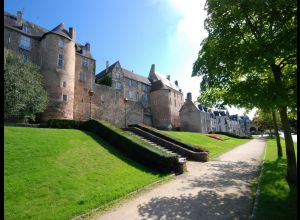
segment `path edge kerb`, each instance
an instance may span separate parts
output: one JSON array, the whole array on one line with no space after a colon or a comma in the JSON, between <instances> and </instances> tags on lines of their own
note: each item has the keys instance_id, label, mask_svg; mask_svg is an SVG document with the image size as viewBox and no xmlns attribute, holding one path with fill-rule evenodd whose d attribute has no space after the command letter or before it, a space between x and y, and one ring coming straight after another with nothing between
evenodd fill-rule
<instances>
[{"instance_id":1,"label":"path edge kerb","mask_svg":"<svg viewBox=\"0 0 300 220\"><path fill-rule=\"evenodd\" d=\"M256 218L256 213L259 200L260 192L260 190L262 175L264 167L265 160L267 147L267 139L264 146L264 153L263 158L259 166L261 167L260 172L258 179L256 194L253 207L252 212L250 218L251 220L255 220Z\"/></svg>"},{"instance_id":2,"label":"path edge kerb","mask_svg":"<svg viewBox=\"0 0 300 220\"><path fill-rule=\"evenodd\" d=\"M172 173L164 178L149 184L142 187L127 194L115 200L110 201L107 205L112 204L112 207L107 208L110 209L111 209L120 202L131 196L133 196L150 188L161 183L166 182L170 180L177 175L174 173ZM69 220L81 220L91 216L102 209L106 209L105 207L101 206L93 209L92 209L85 213L74 217Z\"/></svg>"}]
</instances>

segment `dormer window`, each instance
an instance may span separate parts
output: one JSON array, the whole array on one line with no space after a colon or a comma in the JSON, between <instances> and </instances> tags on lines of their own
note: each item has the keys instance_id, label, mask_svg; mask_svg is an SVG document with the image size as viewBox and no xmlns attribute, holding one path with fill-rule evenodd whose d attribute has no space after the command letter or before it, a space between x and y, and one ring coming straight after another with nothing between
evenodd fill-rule
<instances>
[{"instance_id":1,"label":"dormer window","mask_svg":"<svg viewBox=\"0 0 300 220\"><path fill-rule=\"evenodd\" d=\"M30 43L30 38L23 35L21 35L19 47L26 50L30 50L31 44L30 46L31 41Z\"/></svg>"},{"instance_id":2,"label":"dormer window","mask_svg":"<svg viewBox=\"0 0 300 220\"><path fill-rule=\"evenodd\" d=\"M82 67L88 67L88 62L86 58L83 58L82 61Z\"/></svg>"},{"instance_id":3,"label":"dormer window","mask_svg":"<svg viewBox=\"0 0 300 220\"><path fill-rule=\"evenodd\" d=\"M59 48L64 48L64 40L63 39L59 39L58 44Z\"/></svg>"},{"instance_id":4,"label":"dormer window","mask_svg":"<svg viewBox=\"0 0 300 220\"><path fill-rule=\"evenodd\" d=\"M82 55L85 56L86 56L86 49L83 48L82 51Z\"/></svg>"},{"instance_id":5,"label":"dormer window","mask_svg":"<svg viewBox=\"0 0 300 220\"><path fill-rule=\"evenodd\" d=\"M22 31L24 31L26 33L30 33L30 27L27 25L23 24L22 27Z\"/></svg>"}]
</instances>

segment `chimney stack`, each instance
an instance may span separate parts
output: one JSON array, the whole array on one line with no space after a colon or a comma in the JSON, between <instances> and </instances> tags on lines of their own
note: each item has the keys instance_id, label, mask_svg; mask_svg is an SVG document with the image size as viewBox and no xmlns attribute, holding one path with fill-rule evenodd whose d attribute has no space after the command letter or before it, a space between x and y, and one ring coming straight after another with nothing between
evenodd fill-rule
<instances>
[{"instance_id":1,"label":"chimney stack","mask_svg":"<svg viewBox=\"0 0 300 220\"><path fill-rule=\"evenodd\" d=\"M87 42L85 45L86 49L86 51L90 51L90 43Z\"/></svg>"},{"instance_id":2,"label":"chimney stack","mask_svg":"<svg viewBox=\"0 0 300 220\"><path fill-rule=\"evenodd\" d=\"M178 81L176 79L175 84L177 87L178 85Z\"/></svg>"},{"instance_id":3,"label":"chimney stack","mask_svg":"<svg viewBox=\"0 0 300 220\"><path fill-rule=\"evenodd\" d=\"M170 75L167 75L167 78L170 82Z\"/></svg>"},{"instance_id":4,"label":"chimney stack","mask_svg":"<svg viewBox=\"0 0 300 220\"><path fill-rule=\"evenodd\" d=\"M106 74L108 71L109 65L109 61L106 61Z\"/></svg>"},{"instance_id":5,"label":"chimney stack","mask_svg":"<svg viewBox=\"0 0 300 220\"><path fill-rule=\"evenodd\" d=\"M21 25L22 17L22 11L17 11L17 24L20 25Z\"/></svg>"},{"instance_id":6,"label":"chimney stack","mask_svg":"<svg viewBox=\"0 0 300 220\"><path fill-rule=\"evenodd\" d=\"M187 94L187 99L188 101L192 101L192 93L190 92L188 93Z\"/></svg>"},{"instance_id":7,"label":"chimney stack","mask_svg":"<svg viewBox=\"0 0 300 220\"><path fill-rule=\"evenodd\" d=\"M72 41L76 42L76 33L73 27L70 27L69 30L69 34L72 40Z\"/></svg>"}]
</instances>

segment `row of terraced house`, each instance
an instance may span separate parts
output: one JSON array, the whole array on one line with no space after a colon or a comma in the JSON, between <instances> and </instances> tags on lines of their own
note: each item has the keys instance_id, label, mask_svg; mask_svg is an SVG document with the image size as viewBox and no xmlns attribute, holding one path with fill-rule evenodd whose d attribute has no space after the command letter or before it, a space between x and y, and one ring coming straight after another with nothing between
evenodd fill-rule
<instances>
[{"instance_id":1,"label":"row of terraced house","mask_svg":"<svg viewBox=\"0 0 300 220\"><path fill-rule=\"evenodd\" d=\"M230 116L222 111L217 113L206 111L199 106L195 106L191 101L191 95L184 101L182 92L177 81L172 82L170 74L166 78L156 70L154 64L151 64L148 78L122 67L118 60L110 66L108 61L100 73L95 73L96 61L92 56L90 43L81 44L76 41L76 33L73 27L66 29L63 22L50 31L22 18L22 14L19 10L16 16L5 11L4 16L4 46L9 49L23 56L25 61L30 61L39 66L43 77L43 86L47 90L49 103L47 108L39 117L42 122L52 118L66 119L85 120L90 118L103 119L119 127L123 127L130 124L142 123L162 129L177 129L195 131L206 133L210 131L228 131L239 133L247 129L241 125L246 123L236 116ZM108 77L111 79L111 85L98 84L101 80ZM125 110L124 98L128 99L126 106L126 121L124 116ZM89 95L92 90L94 96Z\"/></svg>"}]
</instances>

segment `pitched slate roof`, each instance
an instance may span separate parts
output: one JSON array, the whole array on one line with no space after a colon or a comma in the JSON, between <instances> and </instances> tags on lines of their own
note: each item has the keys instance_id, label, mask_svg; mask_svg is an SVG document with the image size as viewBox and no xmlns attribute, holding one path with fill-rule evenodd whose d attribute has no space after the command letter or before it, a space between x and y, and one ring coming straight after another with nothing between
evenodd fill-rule
<instances>
[{"instance_id":1,"label":"pitched slate roof","mask_svg":"<svg viewBox=\"0 0 300 220\"><path fill-rule=\"evenodd\" d=\"M124 72L124 77L135 80L136 81L138 81L148 85L151 85L151 83L148 78L145 77L137 74L124 68L122 68L123 74Z\"/></svg>"},{"instance_id":2,"label":"pitched slate roof","mask_svg":"<svg viewBox=\"0 0 300 220\"><path fill-rule=\"evenodd\" d=\"M156 71L154 72L156 73L154 73L158 81L161 81L164 85L177 91L181 92L181 88L180 90L179 86L175 85L176 84L164 77Z\"/></svg>"},{"instance_id":3,"label":"pitched slate roof","mask_svg":"<svg viewBox=\"0 0 300 220\"><path fill-rule=\"evenodd\" d=\"M57 27L56 27L47 33L47 34L49 33L53 33L64 37L70 40L71 40L70 35L69 37L69 33L66 29L64 23L59 24Z\"/></svg>"},{"instance_id":4,"label":"pitched slate roof","mask_svg":"<svg viewBox=\"0 0 300 220\"><path fill-rule=\"evenodd\" d=\"M106 71L106 68L97 74L96 74L95 78L97 81L97 79L102 77L106 75L106 73L107 73L111 72L114 67L115 67L118 62L119 64L119 61L116 61L116 62L108 67L108 71Z\"/></svg>"}]
</instances>

